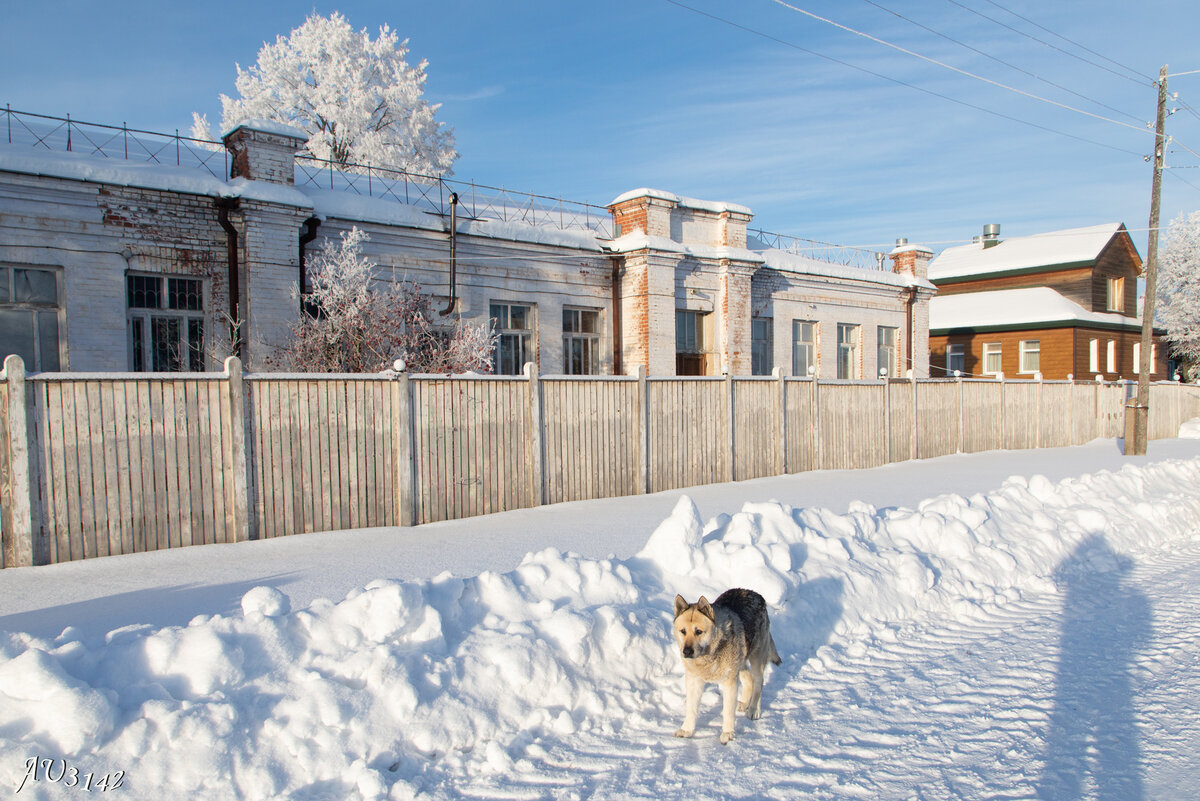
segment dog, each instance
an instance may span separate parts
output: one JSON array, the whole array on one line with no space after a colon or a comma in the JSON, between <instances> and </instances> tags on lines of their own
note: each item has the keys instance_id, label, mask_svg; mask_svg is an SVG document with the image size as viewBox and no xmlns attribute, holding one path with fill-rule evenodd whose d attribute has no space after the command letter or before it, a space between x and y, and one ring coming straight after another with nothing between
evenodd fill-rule
<instances>
[{"instance_id":1,"label":"dog","mask_svg":"<svg viewBox=\"0 0 1200 801\"><path fill-rule=\"evenodd\" d=\"M735 708L754 721L761 716L761 695L767 663L782 664L771 634L766 603L759 593L744 589L731 589L723 592L712 605L702 595L696 604L690 604L679 594L675 599L674 634L685 670L686 692L685 716L682 727L675 732L675 737L690 738L694 734L699 706L704 686L707 682L715 682L720 686L723 704L721 743L728 744L734 737ZM740 698L738 694L739 677L743 684Z\"/></svg>"}]
</instances>

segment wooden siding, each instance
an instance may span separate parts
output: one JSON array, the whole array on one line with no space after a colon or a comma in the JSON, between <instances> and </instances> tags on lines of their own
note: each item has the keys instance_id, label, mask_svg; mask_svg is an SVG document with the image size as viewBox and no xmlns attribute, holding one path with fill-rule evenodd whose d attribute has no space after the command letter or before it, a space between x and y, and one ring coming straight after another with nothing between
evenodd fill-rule
<instances>
[{"instance_id":1,"label":"wooden siding","mask_svg":"<svg viewBox=\"0 0 1200 801\"><path fill-rule=\"evenodd\" d=\"M564 501L627 495L811 469L851 469L960 452L1069 445L1122 434L1127 384L967 381L818 382L781 377L749 379L497 377L259 375L243 377L234 359L225 373L107 377L94 374L5 374L0 384L0 511L4 516L4 565L34 564L306 532L433 522ZM1150 435L1174 437L1181 421L1200 415L1200 387L1157 383L1151 390ZM13 512L25 500L29 525Z\"/></svg>"},{"instance_id":2,"label":"wooden siding","mask_svg":"<svg viewBox=\"0 0 1200 801\"><path fill-rule=\"evenodd\" d=\"M1123 331L1076 327L989 332L968 332L930 335L931 373L935 376L945 376L946 353L950 344L964 344L966 377L983 377L985 344L1000 343L1002 370L1006 379L1031 379L1034 375L1019 372L1020 341L1035 339L1040 342L1040 370L1045 380L1067 380L1070 375L1079 380L1094 379L1098 373L1108 380L1137 379L1137 370L1133 369L1134 344L1140 342L1140 333L1132 330ZM1166 378L1166 346L1155 336L1156 354L1151 380L1158 381ZM1093 338L1099 341L1099 373L1090 370L1090 342ZM1110 340L1116 343L1115 371L1107 370L1107 344Z\"/></svg>"}]
</instances>

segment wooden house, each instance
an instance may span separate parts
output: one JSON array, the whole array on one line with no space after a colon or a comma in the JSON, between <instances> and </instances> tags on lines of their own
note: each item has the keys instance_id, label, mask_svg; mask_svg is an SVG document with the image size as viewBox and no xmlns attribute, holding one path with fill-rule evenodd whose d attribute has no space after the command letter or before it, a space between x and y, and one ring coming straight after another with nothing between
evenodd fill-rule
<instances>
[{"instance_id":1,"label":"wooden house","mask_svg":"<svg viewBox=\"0 0 1200 801\"><path fill-rule=\"evenodd\" d=\"M966 377L1044 378L1048 380L1135 379L1139 371L1141 325L1137 286L1143 263L1123 223L1111 223L1001 240L998 225L989 225L973 244L946 249L929 264L929 279L939 290L930 307L930 355L932 376L961 374ZM1167 379L1166 350L1156 329L1151 380Z\"/></svg>"}]
</instances>

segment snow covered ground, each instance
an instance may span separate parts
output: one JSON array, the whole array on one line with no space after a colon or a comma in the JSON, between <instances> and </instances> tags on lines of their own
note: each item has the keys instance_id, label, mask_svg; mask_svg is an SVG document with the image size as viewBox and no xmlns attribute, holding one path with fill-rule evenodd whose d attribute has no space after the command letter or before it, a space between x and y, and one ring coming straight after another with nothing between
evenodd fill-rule
<instances>
[{"instance_id":1,"label":"snow covered ground","mask_svg":"<svg viewBox=\"0 0 1200 801\"><path fill-rule=\"evenodd\" d=\"M819 472L610 501L577 503L415 528L322 534L0 572L0 783L30 798L61 798L112 787L125 798L581 798L1186 799L1200 794L1200 438L1151 442L1148 457L1124 458L1112 440L1066 449L962 455L861 471ZM721 747L718 693L707 691L695 740L675 740L683 705L682 670L667 628L673 596L713 595L733 585L753 587L767 597L783 665L769 673L761 721L738 720L737 739Z\"/></svg>"}]
</instances>

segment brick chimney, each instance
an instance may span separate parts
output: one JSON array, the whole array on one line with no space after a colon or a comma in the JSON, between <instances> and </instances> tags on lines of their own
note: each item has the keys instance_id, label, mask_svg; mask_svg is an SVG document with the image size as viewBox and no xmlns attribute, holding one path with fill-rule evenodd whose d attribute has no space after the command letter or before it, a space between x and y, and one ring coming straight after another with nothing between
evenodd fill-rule
<instances>
[{"instance_id":1,"label":"brick chimney","mask_svg":"<svg viewBox=\"0 0 1200 801\"><path fill-rule=\"evenodd\" d=\"M893 261L892 271L897 274L906 275L917 278L928 279L928 266L933 256L933 251L923 246L909 244L907 238L898 238L894 249L889 254Z\"/></svg>"},{"instance_id":2,"label":"brick chimney","mask_svg":"<svg viewBox=\"0 0 1200 801\"><path fill-rule=\"evenodd\" d=\"M306 132L294 127L263 120L250 120L242 123L223 135L222 139L231 156L231 178L241 178L293 185L294 181L294 157L304 146L308 138Z\"/></svg>"}]
</instances>

